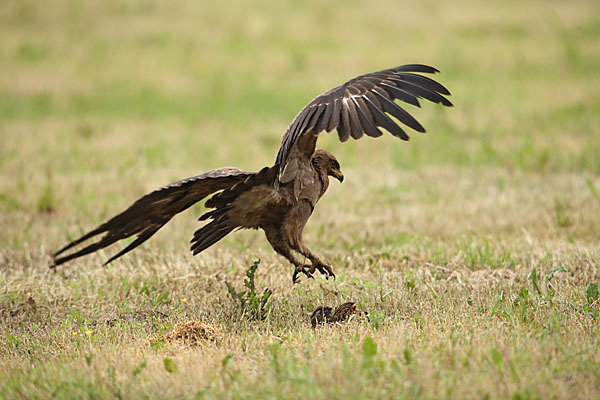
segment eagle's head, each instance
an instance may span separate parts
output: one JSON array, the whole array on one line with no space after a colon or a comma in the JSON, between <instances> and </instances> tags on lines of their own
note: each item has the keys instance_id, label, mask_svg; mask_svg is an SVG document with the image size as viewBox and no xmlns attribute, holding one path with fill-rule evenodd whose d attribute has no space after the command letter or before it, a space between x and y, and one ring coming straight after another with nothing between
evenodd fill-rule
<instances>
[{"instance_id":1,"label":"eagle's head","mask_svg":"<svg viewBox=\"0 0 600 400\"><path fill-rule=\"evenodd\" d=\"M344 177L341 171L339 162L332 154L322 149L318 149L313 153L312 160L313 164L318 168L323 171L327 171L327 175L332 176L342 182Z\"/></svg>"}]
</instances>

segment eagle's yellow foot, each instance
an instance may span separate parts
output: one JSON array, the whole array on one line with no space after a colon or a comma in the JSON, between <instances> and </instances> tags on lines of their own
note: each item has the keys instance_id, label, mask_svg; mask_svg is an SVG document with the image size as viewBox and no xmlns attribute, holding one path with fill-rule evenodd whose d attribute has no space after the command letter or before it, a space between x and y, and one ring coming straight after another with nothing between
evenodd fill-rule
<instances>
[{"instance_id":1,"label":"eagle's yellow foot","mask_svg":"<svg viewBox=\"0 0 600 400\"><path fill-rule=\"evenodd\" d=\"M313 274L314 270L311 271L312 267L308 265L305 265L301 266L296 266L296 267L292 276L292 280L293 284L299 283L298 274L301 273L305 274L308 278L310 278L314 279Z\"/></svg>"},{"instance_id":2,"label":"eagle's yellow foot","mask_svg":"<svg viewBox=\"0 0 600 400\"><path fill-rule=\"evenodd\" d=\"M321 260L316 261L318 262L312 264L310 272L312 273L316 270L317 270L328 279L331 277L335 280L336 277L330 265L327 264Z\"/></svg>"}]
</instances>

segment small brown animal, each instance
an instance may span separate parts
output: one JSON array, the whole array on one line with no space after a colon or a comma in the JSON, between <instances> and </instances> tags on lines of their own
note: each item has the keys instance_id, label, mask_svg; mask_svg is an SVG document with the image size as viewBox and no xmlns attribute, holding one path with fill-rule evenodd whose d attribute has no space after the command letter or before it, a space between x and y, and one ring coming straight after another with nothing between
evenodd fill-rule
<instances>
[{"instance_id":1,"label":"small brown animal","mask_svg":"<svg viewBox=\"0 0 600 400\"><path fill-rule=\"evenodd\" d=\"M366 312L359 310L354 302L347 302L340 305L333 311L332 307L322 306L317 307L310 316L312 328L316 328L318 324L345 322L353 315L366 316Z\"/></svg>"},{"instance_id":2,"label":"small brown animal","mask_svg":"<svg viewBox=\"0 0 600 400\"><path fill-rule=\"evenodd\" d=\"M311 278L316 270L328 277L335 277L331 266L309 250L303 241L302 232L318 201L328 189L330 176L342 182L344 177L337 159L325 150L315 148L320 132L337 130L341 142L366 136L375 137L382 136L381 127L402 140L408 140L410 136L398 125L401 123L419 132L426 132L422 125L394 101L398 100L419 107L419 98L447 106L453 105L445 96L451 93L439 83L423 75L439 72L436 68L419 64L410 64L359 76L316 97L299 112L286 131L273 166L264 168L257 173L244 171L233 167L220 168L170 184L140 198L124 211L64 247L54 254L53 268L72 259L100 250L120 240L135 236L135 240L107 261L108 263L134 249L152 236L174 216L210 195L204 206L214 209L200 216L200 221L211 221L194 232L190 250L196 255L237 229L262 229L273 249L295 266L291 280L296 283L299 272ZM99 240L69 254L63 253L98 235L103 235ZM309 260L310 264L297 257L294 252Z\"/></svg>"}]
</instances>

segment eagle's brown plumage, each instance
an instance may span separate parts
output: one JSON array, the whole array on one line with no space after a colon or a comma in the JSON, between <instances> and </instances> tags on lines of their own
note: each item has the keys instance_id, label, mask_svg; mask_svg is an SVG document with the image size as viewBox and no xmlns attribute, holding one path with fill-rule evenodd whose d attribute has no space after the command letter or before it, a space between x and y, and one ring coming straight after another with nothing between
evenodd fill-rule
<instances>
[{"instance_id":1,"label":"eagle's brown plumage","mask_svg":"<svg viewBox=\"0 0 600 400\"><path fill-rule=\"evenodd\" d=\"M330 266L307 248L302 239L302 231L316 204L328 188L330 175L342 182L343 176L336 158L324 150L316 150L316 142L320 132L336 130L341 141L345 143L349 138L358 139L364 135L375 137L382 136L381 127L404 141L409 138L397 121L419 132L426 131L415 119L397 104L395 99L420 107L419 99L424 99L447 106L453 105L445 96L451 94L441 84L420 74L440 72L435 68L418 64L411 64L360 76L322 94L314 99L300 111L286 131L274 165L263 169L257 173L243 171L232 167L221 168L170 184L138 199L129 208L63 248L54 254L54 267L73 259L102 249L118 241L135 235L136 239L124 249L109 259L108 263L130 251L148 239L175 215L211 194L205 205L212 210L202 215L199 220L211 220L193 234L191 250L195 254L201 252L235 229L245 228L262 229L274 250L295 265L293 282L300 272L310 277L317 270L326 276L335 276ZM102 233L100 239L70 254L61 256L68 250ZM309 265L296 259L294 251L309 260Z\"/></svg>"}]
</instances>

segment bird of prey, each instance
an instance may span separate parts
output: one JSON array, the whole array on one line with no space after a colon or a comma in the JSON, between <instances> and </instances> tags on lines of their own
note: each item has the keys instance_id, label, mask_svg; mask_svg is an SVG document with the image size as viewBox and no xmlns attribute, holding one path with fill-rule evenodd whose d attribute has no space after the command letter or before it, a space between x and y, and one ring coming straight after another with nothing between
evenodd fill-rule
<instances>
[{"instance_id":1,"label":"bird of prey","mask_svg":"<svg viewBox=\"0 0 600 400\"><path fill-rule=\"evenodd\" d=\"M220 168L169 184L142 197L125 210L64 247L54 254L53 268L68 261L104 248L120 240L135 236L135 240L108 260L106 264L134 249L152 236L174 216L210 195L204 206L211 210L202 215L199 220L208 222L194 233L191 243L191 250L195 256L236 229L262 229L273 249L294 265L292 280L296 284L301 273L310 278L317 270L326 277L336 277L330 265L312 252L303 241L302 232L318 201L328 189L330 176L342 182L344 178L338 160L329 152L315 147L320 132L337 130L338 138L343 142L367 136L378 137L382 135L381 127L394 136L406 141L410 138L399 123L419 132L425 132L423 126L398 104L396 100L420 107L420 98L447 106L453 105L445 96L451 94L444 86L423 74L438 73L437 69L426 65L409 64L359 76L316 97L298 113L284 134L274 165L253 173L232 167ZM67 251L98 235L104 236L78 250L65 255ZM294 253L301 255L303 262Z\"/></svg>"}]
</instances>

